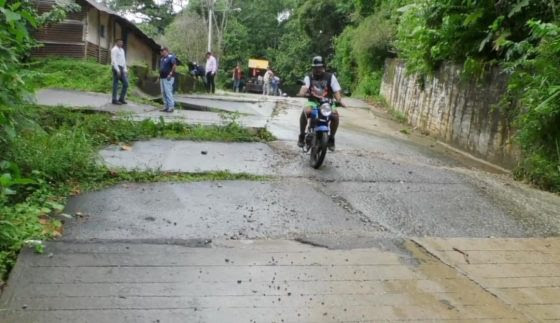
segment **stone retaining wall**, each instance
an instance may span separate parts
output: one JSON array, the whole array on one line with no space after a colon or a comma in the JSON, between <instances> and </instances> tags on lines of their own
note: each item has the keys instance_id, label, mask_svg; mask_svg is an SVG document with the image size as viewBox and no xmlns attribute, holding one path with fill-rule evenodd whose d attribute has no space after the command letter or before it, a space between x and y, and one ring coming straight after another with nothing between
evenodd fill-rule
<instances>
[{"instance_id":1,"label":"stone retaining wall","mask_svg":"<svg viewBox=\"0 0 560 323\"><path fill-rule=\"evenodd\" d=\"M394 59L386 61L384 75L380 93L386 100L389 106L405 115L412 126L437 138L455 147L468 152L480 158L507 168L512 168L516 163L518 151L513 142L513 131L510 120L496 106L506 89L507 85L507 77L497 69L488 74L486 79L477 83L473 81L466 81L461 78L461 68L451 64L445 64L431 77L424 78L423 82L414 75L407 75L404 62Z\"/></svg>"}]
</instances>

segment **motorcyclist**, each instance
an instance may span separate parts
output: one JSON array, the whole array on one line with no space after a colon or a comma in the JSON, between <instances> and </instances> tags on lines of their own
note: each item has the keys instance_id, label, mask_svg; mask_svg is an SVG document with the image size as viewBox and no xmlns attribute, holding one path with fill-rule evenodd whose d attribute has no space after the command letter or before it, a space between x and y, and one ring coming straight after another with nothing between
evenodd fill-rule
<instances>
[{"instance_id":1,"label":"motorcyclist","mask_svg":"<svg viewBox=\"0 0 560 323\"><path fill-rule=\"evenodd\" d=\"M308 102L304 108L300 117L300 132L298 140L298 146L303 148L308 119L311 114L312 106L318 103L320 97L324 97L332 99L333 97L340 106L345 107L341 100L341 88L339 83L334 75L326 72L324 60L321 56L315 56L312 60L312 73L304 78L304 84L301 88L298 95L308 97ZM328 146L329 150L334 151L335 147L335 136L339 123L339 115L335 107L333 107L333 112L331 116L330 129L330 134L328 142Z\"/></svg>"}]
</instances>

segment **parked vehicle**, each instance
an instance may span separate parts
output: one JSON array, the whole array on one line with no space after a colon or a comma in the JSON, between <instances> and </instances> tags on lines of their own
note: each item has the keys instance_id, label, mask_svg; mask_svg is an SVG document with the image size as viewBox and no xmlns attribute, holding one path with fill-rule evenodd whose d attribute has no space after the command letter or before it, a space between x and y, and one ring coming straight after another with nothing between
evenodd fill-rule
<instances>
[{"instance_id":1,"label":"parked vehicle","mask_svg":"<svg viewBox=\"0 0 560 323\"><path fill-rule=\"evenodd\" d=\"M263 85L262 81L259 81L259 76L263 76L269 66L269 62L267 60L253 59L249 59L248 65L250 72L249 77L245 83L245 92L263 94Z\"/></svg>"}]
</instances>

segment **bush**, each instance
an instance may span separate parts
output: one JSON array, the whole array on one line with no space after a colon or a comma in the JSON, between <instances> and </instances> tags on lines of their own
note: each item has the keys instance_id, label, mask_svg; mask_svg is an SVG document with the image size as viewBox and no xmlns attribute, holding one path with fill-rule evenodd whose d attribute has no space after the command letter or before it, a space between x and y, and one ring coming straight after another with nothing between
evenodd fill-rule
<instances>
[{"instance_id":1,"label":"bush","mask_svg":"<svg viewBox=\"0 0 560 323\"><path fill-rule=\"evenodd\" d=\"M96 170L95 156L96 152L85 130L78 128L73 129L69 128L62 128L50 133L38 131L24 131L14 140L11 143L12 148L10 153L7 157L21 168L23 172L29 174L34 170L46 175L49 179L62 182L74 178L82 178L87 177Z\"/></svg>"},{"instance_id":2,"label":"bush","mask_svg":"<svg viewBox=\"0 0 560 323\"><path fill-rule=\"evenodd\" d=\"M523 151L523 158L515 173L520 178L525 178L542 188L556 192L560 192L560 73L560 63L557 59L560 55L560 25L556 23L544 23L536 21L531 21L527 24L531 27L531 41L538 44L534 46L523 46L526 50L526 55L522 58L506 64L504 66L513 72L509 85L509 101L519 101L513 113L518 116L515 121L516 128L518 129L517 140Z\"/></svg>"},{"instance_id":3,"label":"bush","mask_svg":"<svg viewBox=\"0 0 560 323\"><path fill-rule=\"evenodd\" d=\"M346 27L342 34L335 39L336 52L333 60L339 74L339 78L343 86L353 88L356 94L364 96L378 96L384 63L387 58L394 56L394 43L397 27L397 8L406 1L382 1L375 5L367 6L362 8L375 8L374 12L369 16L359 19L356 25Z\"/></svg>"},{"instance_id":4,"label":"bush","mask_svg":"<svg viewBox=\"0 0 560 323\"><path fill-rule=\"evenodd\" d=\"M379 95L382 80L383 72L381 71L374 71L369 74L362 77L359 82L356 88L356 92L355 93L359 96L366 97L374 97Z\"/></svg>"}]
</instances>

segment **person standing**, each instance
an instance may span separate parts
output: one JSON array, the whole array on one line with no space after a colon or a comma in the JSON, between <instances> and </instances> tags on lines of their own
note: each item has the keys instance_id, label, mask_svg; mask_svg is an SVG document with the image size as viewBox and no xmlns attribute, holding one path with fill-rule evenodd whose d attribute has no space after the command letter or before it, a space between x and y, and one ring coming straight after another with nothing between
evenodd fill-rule
<instances>
[{"instance_id":1,"label":"person standing","mask_svg":"<svg viewBox=\"0 0 560 323\"><path fill-rule=\"evenodd\" d=\"M272 78L271 83L272 90L272 94L273 96L277 96L281 94L279 94L279 90L280 78L276 75L275 74Z\"/></svg>"},{"instance_id":2,"label":"person standing","mask_svg":"<svg viewBox=\"0 0 560 323\"><path fill-rule=\"evenodd\" d=\"M170 53L168 47L164 47L161 49L160 68L160 83L161 91L163 99L164 107L163 112L168 112L170 113L174 111L173 87L175 79L175 72L177 63L174 55Z\"/></svg>"},{"instance_id":3,"label":"person standing","mask_svg":"<svg viewBox=\"0 0 560 323\"><path fill-rule=\"evenodd\" d=\"M234 68L232 77L233 83L233 91L236 92L240 92L240 87L243 76L243 72L241 68L239 63L236 64L238 65Z\"/></svg>"},{"instance_id":4,"label":"person standing","mask_svg":"<svg viewBox=\"0 0 560 323\"><path fill-rule=\"evenodd\" d=\"M264 75L263 80L263 95L270 95L271 89L271 83L273 75L273 73L271 69L269 68Z\"/></svg>"},{"instance_id":5,"label":"person standing","mask_svg":"<svg viewBox=\"0 0 560 323\"><path fill-rule=\"evenodd\" d=\"M125 53L123 47L123 42L120 38L115 42L115 46L111 50L111 63L113 75L112 103L117 105L126 104L125 98L127 93L128 86L127 69ZM118 101L117 98L118 90L119 86L119 82L121 82L122 86L121 92Z\"/></svg>"},{"instance_id":6,"label":"person standing","mask_svg":"<svg viewBox=\"0 0 560 323\"><path fill-rule=\"evenodd\" d=\"M216 59L212 54L211 52L207 52L206 57L207 60L205 69L206 73L206 78L207 92L210 93L215 93L215 83L214 79L217 71L217 64Z\"/></svg>"}]
</instances>

